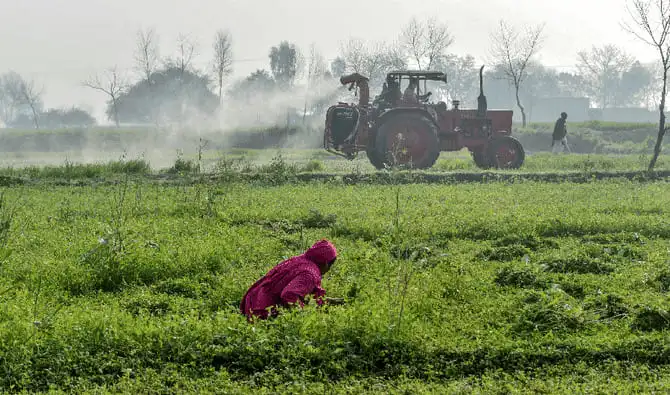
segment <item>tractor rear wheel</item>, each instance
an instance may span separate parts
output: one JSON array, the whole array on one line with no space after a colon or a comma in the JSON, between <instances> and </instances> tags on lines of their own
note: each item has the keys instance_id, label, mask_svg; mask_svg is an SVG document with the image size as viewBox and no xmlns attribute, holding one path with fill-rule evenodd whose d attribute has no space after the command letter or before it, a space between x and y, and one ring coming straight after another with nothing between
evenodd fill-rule
<instances>
[{"instance_id":1,"label":"tractor rear wheel","mask_svg":"<svg viewBox=\"0 0 670 395\"><path fill-rule=\"evenodd\" d=\"M498 169L518 169L523 164L525 157L525 152L520 142L516 139L510 136L501 136L491 140L488 147L488 157L494 167Z\"/></svg>"},{"instance_id":2,"label":"tractor rear wheel","mask_svg":"<svg viewBox=\"0 0 670 395\"><path fill-rule=\"evenodd\" d=\"M377 131L375 149L383 164L392 167L409 167L417 169L424 169L432 167L438 158L440 153L437 127L433 121L424 115L415 112L413 113L400 113L394 114L384 121Z\"/></svg>"},{"instance_id":3,"label":"tractor rear wheel","mask_svg":"<svg viewBox=\"0 0 670 395\"><path fill-rule=\"evenodd\" d=\"M487 154L487 151L484 149L477 149L472 151L471 152L472 156L475 163L478 168L486 170L491 168L491 163Z\"/></svg>"}]
</instances>

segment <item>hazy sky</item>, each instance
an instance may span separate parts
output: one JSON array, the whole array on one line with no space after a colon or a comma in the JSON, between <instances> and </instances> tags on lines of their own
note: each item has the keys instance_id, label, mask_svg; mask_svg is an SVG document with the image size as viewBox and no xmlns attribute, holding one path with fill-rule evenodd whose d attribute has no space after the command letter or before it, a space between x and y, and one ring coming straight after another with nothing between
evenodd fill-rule
<instances>
[{"instance_id":1,"label":"hazy sky","mask_svg":"<svg viewBox=\"0 0 670 395\"><path fill-rule=\"evenodd\" d=\"M340 42L352 36L372 40L394 40L402 27L411 17L434 16L448 24L455 39L452 51L458 53L471 53L482 63L489 50L489 35L500 17L517 26L545 21L547 38L539 57L546 65L568 67L575 63L575 52L595 44L617 43L642 60L656 60L652 49L637 41L620 28L620 22L626 17L625 0L421 0L409 1L387 0L342 0L338 1L300 0L0 0L0 72L14 70L38 81L45 89L44 99L47 107L80 105L100 115L105 96L80 86L81 79L114 65L132 74L132 59L137 28L154 27L160 37L161 55L169 55L174 51L176 38L181 32L190 35L199 45L199 64L205 66L211 57L211 41L217 28L229 28L234 39L235 76L242 76L258 68L268 68L267 55L270 47L285 38L305 49L314 41L328 60L336 56Z\"/></svg>"}]
</instances>

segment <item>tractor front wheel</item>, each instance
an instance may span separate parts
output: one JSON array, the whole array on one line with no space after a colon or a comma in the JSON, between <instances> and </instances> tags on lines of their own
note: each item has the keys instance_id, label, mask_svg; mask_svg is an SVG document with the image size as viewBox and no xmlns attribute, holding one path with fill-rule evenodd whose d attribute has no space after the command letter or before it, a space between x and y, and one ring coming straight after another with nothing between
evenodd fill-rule
<instances>
[{"instance_id":1,"label":"tractor front wheel","mask_svg":"<svg viewBox=\"0 0 670 395\"><path fill-rule=\"evenodd\" d=\"M491 140L488 147L488 157L493 167L500 169L518 169L523 164L525 157L525 152L520 142L516 139L510 136L501 136Z\"/></svg>"},{"instance_id":2,"label":"tractor front wheel","mask_svg":"<svg viewBox=\"0 0 670 395\"><path fill-rule=\"evenodd\" d=\"M392 115L381 124L377 131L376 141L375 145L378 157L384 165L391 167L408 167L418 169L426 169L432 167L438 159L440 152L437 134L437 127L431 119L419 113L407 113L403 112Z\"/></svg>"},{"instance_id":3,"label":"tractor front wheel","mask_svg":"<svg viewBox=\"0 0 670 395\"><path fill-rule=\"evenodd\" d=\"M472 156L475 163L478 168L486 170L491 168L491 163L487 154L487 151L484 149L477 149L472 151L471 152Z\"/></svg>"}]
</instances>

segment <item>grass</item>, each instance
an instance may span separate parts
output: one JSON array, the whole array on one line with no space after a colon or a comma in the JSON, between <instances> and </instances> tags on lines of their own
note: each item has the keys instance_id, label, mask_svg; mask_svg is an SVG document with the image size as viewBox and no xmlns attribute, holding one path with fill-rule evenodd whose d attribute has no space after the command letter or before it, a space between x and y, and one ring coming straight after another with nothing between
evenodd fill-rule
<instances>
[{"instance_id":1,"label":"grass","mask_svg":"<svg viewBox=\"0 0 670 395\"><path fill-rule=\"evenodd\" d=\"M135 176L150 176L160 174L185 175L200 173L212 175L227 173L263 174L279 169L287 173L351 175L370 174L376 172L363 152L353 161L333 156L323 150L295 149L269 150L232 149L224 151L213 150L189 153L177 151L171 155L162 154L159 158L147 158L143 155L130 156L126 153L100 154L109 158L76 162L66 157L50 156L50 164L22 164L31 162L25 158L5 159L5 167L0 167L0 176L30 179L96 179L127 174ZM492 173L505 174L551 174L555 175L576 174L582 175L597 172L625 172L646 171L650 155L562 154L538 153L527 156L523 166L517 170ZM477 168L467 150L456 152L443 152L433 167L417 173L424 174L468 173L481 174L481 170ZM665 171L670 170L670 162L665 155L660 155L655 170ZM44 157L35 153L32 157Z\"/></svg>"},{"instance_id":2,"label":"grass","mask_svg":"<svg viewBox=\"0 0 670 395\"><path fill-rule=\"evenodd\" d=\"M0 170L0 175L8 177L25 177L31 179L76 179L99 178L113 175L124 174L145 175L150 173L151 169L149 163L140 159L135 160L123 161L110 161L106 163L73 163L67 160L61 165L36 166L34 165L21 168L8 167Z\"/></svg>"},{"instance_id":3,"label":"grass","mask_svg":"<svg viewBox=\"0 0 670 395\"><path fill-rule=\"evenodd\" d=\"M289 160L278 156L253 171L270 175L264 183L211 182L192 185L159 183L143 176L146 166L105 165L98 175L117 174L116 185L61 186L40 182L4 189L0 219L8 230L0 241L0 387L12 391L118 392L403 393L641 391L667 391L668 387L668 246L670 223L666 220L670 199L667 183L617 180L554 184L529 181L514 183L348 185L335 182L286 183L286 176L297 170ZM338 263L323 281L329 295L345 297L347 305L283 313L277 320L250 326L236 310L246 288L283 258L296 254L321 236L332 239L340 251ZM249 171L237 162L223 161L219 171ZM35 177L63 177L62 173L44 171Z\"/></svg>"}]
</instances>

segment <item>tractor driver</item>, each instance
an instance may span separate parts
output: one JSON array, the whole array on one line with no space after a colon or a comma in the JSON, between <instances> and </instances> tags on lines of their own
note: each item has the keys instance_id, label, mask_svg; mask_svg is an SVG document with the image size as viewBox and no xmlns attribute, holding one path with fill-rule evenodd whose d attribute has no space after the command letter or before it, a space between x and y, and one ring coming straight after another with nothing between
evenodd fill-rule
<instances>
[{"instance_id":1,"label":"tractor driver","mask_svg":"<svg viewBox=\"0 0 670 395\"><path fill-rule=\"evenodd\" d=\"M388 89L386 93L386 100L393 106L395 106L402 96L400 89L400 85L396 79L390 76L388 76L386 80Z\"/></svg>"},{"instance_id":2,"label":"tractor driver","mask_svg":"<svg viewBox=\"0 0 670 395\"><path fill-rule=\"evenodd\" d=\"M416 78L410 78L409 84L405 90L403 96L403 100L407 102L417 102L418 100L416 92L418 87L418 79Z\"/></svg>"}]
</instances>

